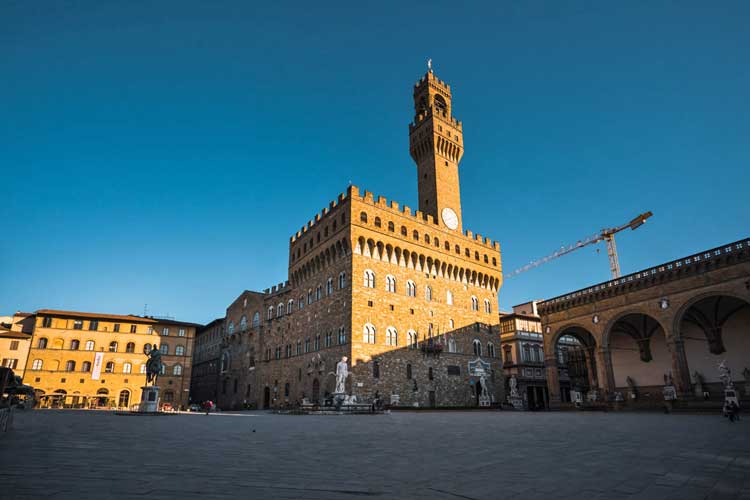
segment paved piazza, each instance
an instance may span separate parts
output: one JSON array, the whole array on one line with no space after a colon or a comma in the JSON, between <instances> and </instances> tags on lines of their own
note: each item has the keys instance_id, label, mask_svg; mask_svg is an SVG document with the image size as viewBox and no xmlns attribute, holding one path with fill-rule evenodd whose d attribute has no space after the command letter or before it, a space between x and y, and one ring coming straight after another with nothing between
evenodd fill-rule
<instances>
[{"instance_id":1,"label":"paved piazza","mask_svg":"<svg viewBox=\"0 0 750 500\"><path fill-rule=\"evenodd\" d=\"M274 498L304 499L391 498L469 499L614 498L750 498L750 419L733 424L717 415L592 413L433 412L364 416L287 416L259 412L142 417L118 416L103 411L38 411L17 413L13 430L0 438L0 480L3 498Z\"/></svg>"}]
</instances>

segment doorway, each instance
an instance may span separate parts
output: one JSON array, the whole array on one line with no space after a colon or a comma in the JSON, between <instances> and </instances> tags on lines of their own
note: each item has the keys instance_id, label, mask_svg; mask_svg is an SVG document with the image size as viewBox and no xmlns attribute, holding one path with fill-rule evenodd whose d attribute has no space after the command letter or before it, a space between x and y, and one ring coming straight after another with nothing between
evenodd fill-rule
<instances>
[{"instance_id":1,"label":"doorway","mask_svg":"<svg viewBox=\"0 0 750 500\"><path fill-rule=\"evenodd\" d=\"M270 389L267 385L264 389L263 408L267 410L270 406Z\"/></svg>"}]
</instances>

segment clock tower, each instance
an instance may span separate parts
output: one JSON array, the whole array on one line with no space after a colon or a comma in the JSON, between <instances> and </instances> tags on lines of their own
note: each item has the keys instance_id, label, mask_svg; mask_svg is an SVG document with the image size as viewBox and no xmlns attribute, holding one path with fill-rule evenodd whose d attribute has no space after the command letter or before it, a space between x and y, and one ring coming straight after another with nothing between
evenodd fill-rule
<instances>
[{"instance_id":1,"label":"clock tower","mask_svg":"<svg viewBox=\"0 0 750 500\"><path fill-rule=\"evenodd\" d=\"M450 86L436 77L431 69L415 84L414 91L415 118L413 123L409 125L410 153L417 165L419 201L418 206L420 211L433 216L438 224L451 230L462 231L462 222L458 166L463 154L463 145L462 124L452 116Z\"/></svg>"}]
</instances>

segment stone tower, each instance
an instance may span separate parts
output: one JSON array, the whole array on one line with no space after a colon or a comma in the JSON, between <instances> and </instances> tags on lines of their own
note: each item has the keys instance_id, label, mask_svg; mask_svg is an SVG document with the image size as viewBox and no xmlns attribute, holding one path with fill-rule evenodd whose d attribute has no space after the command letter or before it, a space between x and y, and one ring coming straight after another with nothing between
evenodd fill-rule
<instances>
[{"instance_id":1,"label":"stone tower","mask_svg":"<svg viewBox=\"0 0 750 500\"><path fill-rule=\"evenodd\" d=\"M452 117L450 86L438 79L431 70L415 84L413 97L415 109L414 122L409 126L410 146L410 153L417 165L418 178L419 210L424 213L432 215L437 223L452 230L462 231L462 223L458 164L463 154L462 124Z\"/></svg>"}]
</instances>

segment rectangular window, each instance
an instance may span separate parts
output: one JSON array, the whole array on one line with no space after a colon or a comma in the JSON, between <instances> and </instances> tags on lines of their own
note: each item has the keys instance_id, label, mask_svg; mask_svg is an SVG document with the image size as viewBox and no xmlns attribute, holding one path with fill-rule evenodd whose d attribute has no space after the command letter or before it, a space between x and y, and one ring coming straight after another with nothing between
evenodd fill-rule
<instances>
[{"instance_id":1,"label":"rectangular window","mask_svg":"<svg viewBox=\"0 0 750 500\"><path fill-rule=\"evenodd\" d=\"M120 324L114 324L113 331L115 332L119 332L120 330Z\"/></svg>"},{"instance_id":2,"label":"rectangular window","mask_svg":"<svg viewBox=\"0 0 750 500\"><path fill-rule=\"evenodd\" d=\"M448 366L447 367L447 374L453 376L459 376L461 372L460 367L461 366L450 365Z\"/></svg>"},{"instance_id":3,"label":"rectangular window","mask_svg":"<svg viewBox=\"0 0 750 500\"><path fill-rule=\"evenodd\" d=\"M78 330L82 330L83 326L83 321L81 320L74 320L74 322L73 329Z\"/></svg>"},{"instance_id":4,"label":"rectangular window","mask_svg":"<svg viewBox=\"0 0 750 500\"><path fill-rule=\"evenodd\" d=\"M137 325L130 325L130 333L136 333L137 329Z\"/></svg>"},{"instance_id":5,"label":"rectangular window","mask_svg":"<svg viewBox=\"0 0 750 500\"><path fill-rule=\"evenodd\" d=\"M184 328L180 328L178 331L178 336L180 337L184 337L185 335L185 330Z\"/></svg>"},{"instance_id":6,"label":"rectangular window","mask_svg":"<svg viewBox=\"0 0 750 500\"><path fill-rule=\"evenodd\" d=\"M94 331L98 330L98 320L90 320L89 323L89 329L90 331Z\"/></svg>"},{"instance_id":7,"label":"rectangular window","mask_svg":"<svg viewBox=\"0 0 750 500\"><path fill-rule=\"evenodd\" d=\"M43 317L42 320L42 326L46 328L50 328L52 325L52 318L50 317Z\"/></svg>"},{"instance_id":8,"label":"rectangular window","mask_svg":"<svg viewBox=\"0 0 750 500\"><path fill-rule=\"evenodd\" d=\"M18 359L12 358L3 358L2 362L2 366L8 368L12 369L16 369L18 363Z\"/></svg>"},{"instance_id":9,"label":"rectangular window","mask_svg":"<svg viewBox=\"0 0 750 500\"><path fill-rule=\"evenodd\" d=\"M19 341L15 340L16 341L11 341L10 346L10 350L18 350L19 345Z\"/></svg>"},{"instance_id":10,"label":"rectangular window","mask_svg":"<svg viewBox=\"0 0 750 500\"><path fill-rule=\"evenodd\" d=\"M164 327L162 331L162 335L164 336L168 336L169 334L169 329L168 327Z\"/></svg>"}]
</instances>

